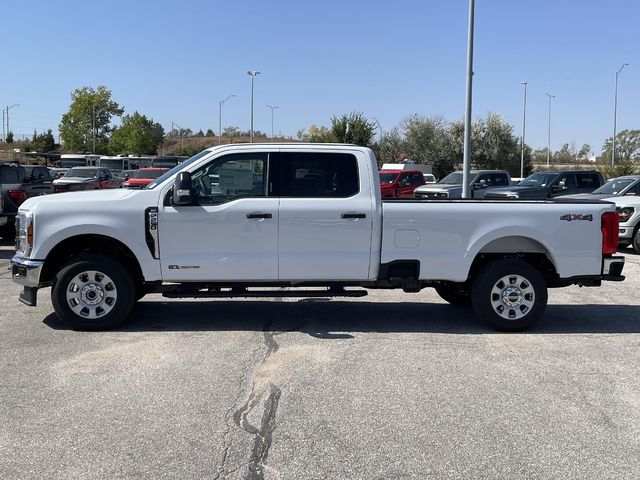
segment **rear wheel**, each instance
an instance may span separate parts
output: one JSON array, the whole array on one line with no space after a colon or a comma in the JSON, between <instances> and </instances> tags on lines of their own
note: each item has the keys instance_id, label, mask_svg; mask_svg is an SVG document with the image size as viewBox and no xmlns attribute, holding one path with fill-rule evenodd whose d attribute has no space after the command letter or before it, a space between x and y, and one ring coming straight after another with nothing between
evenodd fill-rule
<instances>
[{"instance_id":1,"label":"rear wheel","mask_svg":"<svg viewBox=\"0 0 640 480\"><path fill-rule=\"evenodd\" d=\"M435 290L441 298L447 302L452 305L458 306L462 306L467 307L471 305L471 296L469 292L461 289L457 288L453 285L441 285L435 287L434 286Z\"/></svg>"},{"instance_id":2,"label":"rear wheel","mask_svg":"<svg viewBox=\"0 0 640 480\"><path fill-rule=\"evenodd\" d=\"M103 330L116 327L128 316L135 301L135 286L128 271L119 263L107 257L96 255L91 255L74 260L61 270L56 277L52 290L52 303L57 314L64 323L74 330Z\"/></svg>"},{"instance_id":3,"label":"rear wheel","mask_svg":"<svg viewBox=\"0 0 640 480\"><path fill-rule=\"evenodd\" d=\"M474 281L471 296L472 304L477 315L498 330L509 331L520 331L528 328L537 322L542 316L546 308L548 296L546 282L538 270L522 260L500 260L489 264L480 271Z\"/></svg>"}]
</instances>

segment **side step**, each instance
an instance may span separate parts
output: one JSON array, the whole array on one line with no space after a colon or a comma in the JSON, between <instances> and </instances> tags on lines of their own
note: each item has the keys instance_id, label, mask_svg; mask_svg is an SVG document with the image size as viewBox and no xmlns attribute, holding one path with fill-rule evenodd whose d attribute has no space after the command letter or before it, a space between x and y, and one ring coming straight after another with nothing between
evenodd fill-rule
<instances>
[{"instance_id":1,"label":"side step","mask_svg":"<svg viewBox=\"0 0 640 480\"><path fill-rule=\"evenodd\" d=\"M367 290L357 290L333 289L329 288L322 290L259 290L233 289L214 291L195 291L191 292L187 291L167 292L162 293L162 296L168 298L272 298L284 298L288 297L295 298L352 297L363 297L368 295Z\"/></svg>"}]
</instances>

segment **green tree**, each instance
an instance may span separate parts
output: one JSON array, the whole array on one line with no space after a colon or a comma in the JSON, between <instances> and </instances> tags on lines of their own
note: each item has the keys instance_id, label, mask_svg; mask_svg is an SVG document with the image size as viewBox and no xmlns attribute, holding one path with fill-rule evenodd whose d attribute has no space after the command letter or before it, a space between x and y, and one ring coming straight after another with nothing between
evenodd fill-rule
<instances>
[{"instance_id":1,"label":"green tree","mask_svg":"<svg viewBox=\"0 0 640 480\"><path fill-rule=\"evenodd\" d=\"M212 129L208 128L205 134L206 137L211 137L215 136L215 134L212 130Z\"/></svg>"},{"instance_id":2,"label":"green tree","mask_svg":"<svg viewBox=\"0 0 640 480\"><path fill-rule=\"evenodd\" d=\"M389 163L396 163L401 155L405 152L405 142L402 134L398 128L394 127L390 131L385 132L379 143L374 150L380 164Z\"/></svg>"},{"instance_id":3,"label":"green tree","mask_svg":"<svg viewBox=\"0 0 640 480\"><path fill-rule=\"evenodd\" d=\"M591 146L588 144L583 144L581 148L579 149L577 154L579 158L583 159L584 158L588 156L591 151Z\"/></svg>"},{"instance_id":4,"label":"green tree","mask_svg":"<svg viewBox=\"0 0 640 480\"><path fill-rule=\"evenodd\" d=\"M39 152L43 153L50 152L56 150L57 146L51 129L46 130L48 131L38 134L34 131L32 139L30 143L30 149Z\"/></svg>"},{"instance_id":5,"label":"green tree","mask_svg":"<svg viewBox=\"0 0 640 480\"><path fill-rule=\"evenodd\" d=\"M368 147L372 145L375 134L375 124L367 119L362 112L352 112L349 114L344 114L338 117L334 116L331 120L332 124L330 131L329 141L340 143L346 143L359 145Z\"/></svg>"},{"instance_id":6,"label":"green tree","mask_svg":"<svg viewBox=\"0 0 640 480\"><path fill-rule=\"evenodd\" d=\"M5 141L9 144L13 143L14 139L14 135L12 131L9 131L6 135Z\"/></svg>"},{"instance_id":7,"label":"green tree","mask_svg":"<svg viewBox=\"0 0 640 480\"><path fill-rule=\"evenodd\" d=\"M114 129L109 142L109 151L113 154L155 154L159 145L158 138L157 124L151 119L137 112L131 115L127 115L123 117L121 125Z\"/></svg>"},{"instance_id":8,"label":"green tree","mask_svg":"<svg viewBox=\"0 0 640 480\"><path fill-rule=\"evenodd\" d=\"M236 137L240 136L240 131L238 127L233 126L229 126L224 128L222 134L223 137L227 137L231 138L229 143L233 143L233 139Z\"/></svg>"},{"instance_id":9,"label":"green tree","mask_svg":"<svg viewBox=\"0 0 640 480\"><path fill-rule=\"evenodd\" d=\"M612 154L612 137L607 138L602 148L602 153L600 158L602 164L599 168L606 178L612 178L624 175L634 174L640 171L640 130L631 130L627 129L620 132L616 135L616 151L615 162L613 166L611 164Z\"/></svg>"},{"instance_id":10,"label":"green tree","mask_svg":"<svg viewBox=\"0 0 640 480\"><path fill-rule=\"evenodd\" d=\"M458 125L449 125L442 118L430 117L425 117L415 114L407 119L401 124L404 135L404 153L418 164L428 164L432 165L434 175L438 178L442 178L455 169L457 164L462 161L462 153L457 159L453 141L453 137L462 135L457 131Z\"/></svg>"},{"instance_id":11,"label":"green tree","mask_svg":"<svg viewBox=\"0 0 640 480\"><path fill-rule=\"evenodd\" d=\"M68 112L63 115L59 128L65 151L70 152L84 152L93 151L93 139L95 134L95 147L96 153L106 153L112 128L110 124L112 116L121 116L125 110L111 99L111 91L103 86L98 86L97 89L90 87L77 88L71 95L71 104Z\"/></svg>"}]
</instances>

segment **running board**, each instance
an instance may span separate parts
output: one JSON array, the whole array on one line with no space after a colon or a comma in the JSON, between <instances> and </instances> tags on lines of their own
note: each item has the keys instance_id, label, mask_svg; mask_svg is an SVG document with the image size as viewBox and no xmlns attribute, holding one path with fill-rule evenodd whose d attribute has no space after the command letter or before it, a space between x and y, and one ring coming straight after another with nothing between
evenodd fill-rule
<instances>
[{"instance_id":1,"label":"running board","mask_svg":"<svg viewBox=\"0 0 640 480\"><path fill-rule=\"evenodd\" d=\"M294 298L353 297L363 297L368 295L367 290L351 290L337 289L315 290L254 290L236 289L238 290L214 291L204 291L190 292L186 291L180 292L163 292L162 296L168 298L285 298L289 297Z\"/></svg>"}]
</instances>

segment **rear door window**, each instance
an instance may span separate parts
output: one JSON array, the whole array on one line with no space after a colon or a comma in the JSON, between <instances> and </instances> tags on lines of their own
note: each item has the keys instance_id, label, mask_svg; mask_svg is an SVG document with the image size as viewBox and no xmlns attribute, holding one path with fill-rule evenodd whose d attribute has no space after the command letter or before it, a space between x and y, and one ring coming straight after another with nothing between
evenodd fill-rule
<instances>
[{"instance_id":1,"label":"rear door window","mask_svg":"<svg viewBox=\"0 0 640 480\"><path fill-rule=\"evenodd\" d=\"M595 174L577 174L578 184L578 188L583 189L594 190L600 186L599 176Z\"/></svg>"},{"instance_id":2,"label":"rear door window","mask_svg":"<svg viewBox=\"0 0 640 480\"><path fill-rule=\"evenodd\" d=\"M280 169L278 192L282 197L322 197L343 198L353 196L359 192L359 183L356 157L352 154L317 152L281 152L279 158L279 171Z\"/></svg>"},{"instance_id":3,"label":"rear door window","mask_svg":"<svg viewBox=\"0 0 640 480\"><path fill-rule=\"evenodd\" d=\"M0 167L0 183L7 184L14 184L21 183L24 176L21 168L9 166Z\"/></svg>"}]
</instances>

